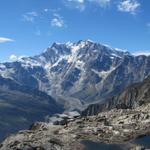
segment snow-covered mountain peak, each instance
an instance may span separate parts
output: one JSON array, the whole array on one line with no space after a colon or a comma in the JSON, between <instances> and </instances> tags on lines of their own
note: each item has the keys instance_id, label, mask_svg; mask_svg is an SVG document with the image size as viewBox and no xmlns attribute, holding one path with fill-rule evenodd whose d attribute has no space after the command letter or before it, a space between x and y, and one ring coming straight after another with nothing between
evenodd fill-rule
<instances>
[{"instance_id":1,"label":"snow-covered mountain peak","mask_svg":"<svg viewBox=\"0 0 150 150\"><path fill-rule=\"evenodd\" d=\"M71 41L64 43L56 43L58 42L53 43L51 47L48 47L46 51L40 55L35 60L31 60L31 66L35 65L37 63L40 67L39 60L42 65L50 67L51 66L56 66L62 62L67 61L65 62L77 64L76 63L79 61L81 62L81 61L86 63L87 60L85 59L91 59L90 56L95 57L95 58L92 59L97 59L96 57L104 57L104 56L112 60L116 58L121 58L125 56L123 55L129 54L117 49L111 48L110 46L94 42L92 40L86 39L88 40L80 40L77 42L69 42ZM30 60L27 60L29 65ZM35 58L34 56L33 58Z\"/></svg>"},{"instance_id":2,"label":"snow-covered mountain peak","mask_svg":"<svg viewBox=\"0 0 150 150\"><path fill-rule=\"evenodd\" d=\"M95 42L89 39L85 40L80 40L75 44L78 45L83 45L81 46L85 45L84 46L92 44L96 43Z\"/></svg>"},{"instance_id":3,"label":"snow-covered mountain peak","mask_svg":"<svg viewBox=\"0 0 150 150\"><path fill-rule=\"evenodd\" d=\"M85 47L88 43L84 41L80 41L80 42L74 44L70 47L72 51L72 53L75 53L79 50Z\"/></svg>"},{"instance_id":4,"label":"snow-covered mountain peak","mask_svg":"<svg viewBox=\"0 0 150 150\"><path fill-rule=\"evenodd\" d=\"M60 64L60 62L65 60L66 62L71 63L77 63L78 61L81 62L81 61L86 63L87 59L91 58L96 59L101 56L101 57L105 57L103 55L107 56L111 59L113 59L117 57L120 58L124 57L125 55L129 55L129 52L125 52L120 49L116 49L111 47L108 45L98 43L91 41L93 40L86 39L88 40L81 40L75 43L72 42L60 43L55 42L51 45L53 46L48 47L46 51L39 55L32 57L22 57L17 60L17 62L21 64L21 66L25 68L42 67L49 66L45 68L49 68L51 66L55 66L58 64ZM98 56L97 58L95 57Z\"/></svg>"},{"instance_id":5,"label":"snow-covered mountain peak","mask_svg":"<svg viewBox=\"0 0 150 150\"><path fill-rule=\"evenodd\" d=\"M71 55L79 52L78 51L80 51L81 54L82 52L81 48L82 49L85 49L91 52L100 52L110 55L112 54L117 56L118 54L118 57L122 57L124 55L130 55L130 53L121 49L116 48L112 48L111 46L104 44L93 42L92 40L86 39L88 40L79 40L78 42L74 43L69 41L69 42L64 43L60 43L54 42L51 47L48 48L45 53L52 55L58 55L56 56L65 55ZM84 53L84 50L83 51Z\"/></svg>"},{"instance_id":6,"label":"snow-covered mountain peak","mask_svg":"<svg viewBox=\"0 0 150 150\"><path fill-rule=\"evenodd\" d=\"M66 41L66 46L69 47L70 47L74 44L72 42L68 41L67 43Z\"/></svg>"},{"instance_id":7,"label":"snow-covered mountain peak","mask_svg":"<svg viewBox=\"0 0 150 150\"><path fill-rule=\"evenodd\" d=\"M115 94L120 91L127 86L132 82L140 81L148 75L150 74L150 57L137 57L129 53L103 44L94 42L90 40L81 40L75 43L71 42L63 43L53 43L52 46L48 47L47 50L40 54L32 57L24 57L19 60L15 62L11 62L5 63L0 64L0 76L11 79L23 85L27 86L31 86L32 88L36 88L49 94L56 97L58 94L63 100L67 98L70 101L66 103L66 105L70 102L74 102L89 101L96 100ZM69 99L73 97L73 101Z\"/></svg>"}]
</instances>

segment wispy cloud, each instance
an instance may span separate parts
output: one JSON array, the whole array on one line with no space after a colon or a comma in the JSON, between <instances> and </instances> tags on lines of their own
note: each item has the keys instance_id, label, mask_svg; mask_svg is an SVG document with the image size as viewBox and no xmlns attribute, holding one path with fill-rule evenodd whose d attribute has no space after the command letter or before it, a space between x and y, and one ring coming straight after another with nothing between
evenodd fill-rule
<instances>
[{"instance_id":1,"label":"wispy cloud","mask_svg":"<svg viewBox=\"0 0 150 150\"><path fill-rule=\"evenodd\" d=\"M109 5L111 1L112 0L89 0L87 1L92 2L98 4L99 6L104 8L105 7Z\"/></svg>"},{"instance_id":2,"label":"wispy cloud","mask_svg":"<svg viewBox=\"0 0 150 150\"><path fill-rule=\"evenodd\" d=\"M112 0L63 0L64 4L69 7L72 8L76 8L80 10L81 11L86 10L84 9L89 7L87 7L88 3L90 5L95 4L100 7L105 9L106 8L111 5L115 5L120 12L126 12L131 14L134 15L136 14L138 9L141 5L139 1L140 0L116 0L116 2L115 2Z\"/></svg>"},{"instance_id":3,"label":"wispy cloud","mask_svg":"<svg viewBox=\"0 0 150 150\"><path fill-rule=\"evenodd\" d=\"M14 40L9 38L1 37L0 38L0 43L1 43L14 42Z\"/></svg>"},{"instance_id":4,"label":"wispy cloud","mask_svg":"<svg viewBox=\"0 0 150 150\"><path fill-rule=\"evenodd\" d=\"M51 26L55 27L59 27L60 28L65 27L65 23L64 22L63 17L56 13L54 13L53 16L54 16L52 20L51 21Z\"/></svg>"},{"instance_id":5,"label":"wispy cloud","mask_svg":"<svg viewBox=\"0 0 150 150\"><path fill-rule=\"evenodd\" d=\"M122 12L126 12L132 14L136 14L137 10L140 6L140 3L136 0L123 0L123 1L119 3L117 7L118 7L118 10Z\"/></svg>"},{"instance_id":6,"label":"wispy cloud","mask_svg":"<svg viewBox=\"0 0 150 150\"><path fill-rule=\"evenodd\" d=\"M75 8L81 11L84 11L86 7L87 4L98 4L96 5L102 8L104 8L108 6L112 0L63 0L66 6L70 7L71 8Z\"/></svg>"},{"instance_id":7,"label":"wispy cloud","mask_svg":"<svg viewBox=\"0 0 150 150\"><path fill-rule=\"evenodd\" d=\"M66 23L65 23L64 19L60 14L60 12L61 8L53 9L45 7L45 8L42 9L38 11L33 11L24 13L21 17L22 17L22 21L26 22L30 22L33 26L32 27L34 28L34 32L33 34L37 36L46 35L44 34L49 35L51 34L47 33L46 33L45 29L42 28L42 25L46 26L47 29L47 26L52 27L62 28L67 27ZM48 23L49 24L44 24L44 23ZM46 31L49 32L49 29Z\"/></svg>"},{"instance_id":8,"label":"wispy cloud","mask_svg":"<svg viewBox=\"0 0 150 150\"><path fill-rule=\"evenodd\" d=\"M84 11L86 6L85 4L85 0L63 0L63 1L66 7L67 5L68 8L72 8L73 9L74 8L80 10L80 11Z\"/></svg>"},{"instance_id":9,"label":"wispy cloud","mask_svg":"<svg viewBox=\"0 0 150 150\"><path fill-rule=\"evenodd\" d=\"M28 12L23 15L23 20L29 22L34 22L35 18L38 17L38 13L34 11L30 12Z\"/></svg>"}]
</instances>

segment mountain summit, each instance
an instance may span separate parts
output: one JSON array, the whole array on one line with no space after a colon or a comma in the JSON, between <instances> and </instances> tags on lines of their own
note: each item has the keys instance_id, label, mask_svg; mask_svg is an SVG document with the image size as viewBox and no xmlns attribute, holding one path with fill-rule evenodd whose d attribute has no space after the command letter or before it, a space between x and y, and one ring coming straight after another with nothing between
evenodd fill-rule
<instances>
[{"instance_id":1,"label":"mountain summit","mask_svg":"<svg viewBox=\"0 0 150 150\"><path fill-rule=\"evenodd\" d=\"M101 101L108 97L115 95L120 92L126 87L132 83L141 81L150 74L150 56L134 56L127 52L113 48L109 46L94 42L90 40L81 40L76 43L66 42L68 43L54 43L45 51L39 55L32 57L26 57L22 58L14 62L0 63L0 75L4 78L8 78L20 84L20 85L27 86L33 89L37 89L46 93L56 98L58 102L64 105L66 109L81 109L84 105L98 101Z\"/></svg>"}]
</instances>

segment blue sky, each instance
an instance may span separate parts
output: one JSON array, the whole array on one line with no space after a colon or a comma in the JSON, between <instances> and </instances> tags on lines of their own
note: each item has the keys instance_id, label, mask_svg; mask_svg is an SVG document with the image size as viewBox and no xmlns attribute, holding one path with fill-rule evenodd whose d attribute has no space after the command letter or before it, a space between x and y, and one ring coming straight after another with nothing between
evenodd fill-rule
<instances>
[{"instance_id":1,"label":"blue sky","mask_svg":"<svg viewBox=\"0 0 150 150\"><path fill-rule=\"evenodd\" d=\"M133 53L150 53L150 0L1 0L0 3L0 61L6 61L10 60L15 59L20 56L30 56L41 53L42 51L56 41L57 42L77 41L83 39L90 39L94 41L104 43L118 48L127 49Z\"/></svg>"}]
</instances>

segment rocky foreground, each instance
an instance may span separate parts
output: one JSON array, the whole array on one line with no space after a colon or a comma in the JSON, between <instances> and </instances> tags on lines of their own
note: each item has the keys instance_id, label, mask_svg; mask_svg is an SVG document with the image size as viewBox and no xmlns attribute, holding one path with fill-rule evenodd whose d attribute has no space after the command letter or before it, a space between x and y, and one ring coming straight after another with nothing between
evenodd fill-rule
<instances>
[{"instance_id":1,"label":"rocky foreground","mask_svg":"<svg viewBox=\"0 0 150 150\"><path fill-rule=\"evenodd\" d=\"M81 117L73 121L68 122L68 124L64 125L53 125L50 123L45 123L39 122L34 124L30 129L31 130L21 131L18 133L7 138L0 146L0 150L78 150L82 150L86 149L84 145L81 144L81 141L86 140L90 140L98 142L102 142L110 144L123 144L127 146L129 150L142 150L145 148L142 146L133 144L131 141L136 138L144 135L148 135L150 132L150 104L146 104L135 109L113 109L109 111L101 113L95 116L84 117L84 118Z\"/></svg>"}]
</instances>

